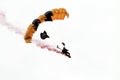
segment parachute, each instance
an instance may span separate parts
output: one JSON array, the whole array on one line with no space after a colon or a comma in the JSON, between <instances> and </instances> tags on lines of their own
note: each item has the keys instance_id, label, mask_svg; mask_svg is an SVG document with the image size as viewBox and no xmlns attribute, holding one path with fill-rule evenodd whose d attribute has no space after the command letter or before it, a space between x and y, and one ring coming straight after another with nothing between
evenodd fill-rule
<instances>
[{"instance_id":1,"label":"parachute","mask_svg":"<svg viewBox=\"0 0 120 80\"><path fill-rule=\"evenodd\" d=\"M24 38L25 42L27 43L31 43L33 34L37 31L39 24L40 24L47 21L60 20L64 20L64 19L67 15L67 19L69 17L69 13L65 10L67 9L61 8L56 8L54 9L53 9L44 13L45 14L40 15L37 19L33 20L32 24L29 25L25 33Z\"/></svg>"},{"instance_id":2,"label":"parachute","mask_svg":"<svg viewBox=\"0 0 120 80\"><path fill-rule=\"evenodd\" d=\"M20 27L16 27L16 26L7 21L5 13L2 11L0 11L0 24L5 26L5 27L11 31L15 32L15 33L23 36L24 34L24 39L26 43L31 43L31 39L33 44L34 43L37 47L43 48L41 49L46 49L50 51L52 51L58 53L59 53L68 57L71 58L71 56L68 49L66 49L65 43L62 42L61 45L62 43L63 47L61 47L58 45L57 44L56 48L50 45L42 43L42 42L36 39L32 39L33 34L36 32L38 27L40 23L47 21L60 20L64 20L64 19L66 16L69 17L69 15L65 9L64 8L60 8L58 9L54 9L50 11L48 11L43 15L41 15L36 19L32 22L33 23L29 25L27 31L26 29L26 33L25 34L23 29L20 29ZM41 33L40 34L41 39L43 39L43 40L47 38L49 38L49 37L46 31L44 31Z\"/></svg>"}]
</instances>

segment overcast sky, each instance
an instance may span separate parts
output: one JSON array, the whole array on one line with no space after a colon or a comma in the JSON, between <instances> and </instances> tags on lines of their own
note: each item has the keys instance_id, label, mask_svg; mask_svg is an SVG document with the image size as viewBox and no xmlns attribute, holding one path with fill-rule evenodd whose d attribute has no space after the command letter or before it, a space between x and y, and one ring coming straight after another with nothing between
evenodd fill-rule
<instances>
[{"instance_id":1,"label":"overcast sky","mask_svg":"<svg viewBox=\"0 0 120 80\"><path fill-rule=\"evenodd\" d=\"M55 47L61 43L61 42L65 42L68 49L71 54L72 58L70 59L60 54L50 51L46 49L42 49L34 44L35 43L27 44L25 43L22 35L15 33L14 30L9 30L7 25L0 24L0 37L1 35L0 42L0 80L57 80L120 80L120 58L119 60L120 54L120 14L120 5L119 7L120 1L118 0L62 0L0 0L0 10L6 17L6 21L10 24L24 32L25 32L29 24L36 18L40 15L45 13L45 12L55 8L60 8L62 7L66 9L70 15L70 17L63 20L58 20L51 22L46 22L40 25L37 31L34 35L33 38L41 42L40 38L39 34L45 30L47 31L50 38L42 42L43 43L51 45ZM0 18L0 20L4 18Z\"/></svg>"}]
</instances>

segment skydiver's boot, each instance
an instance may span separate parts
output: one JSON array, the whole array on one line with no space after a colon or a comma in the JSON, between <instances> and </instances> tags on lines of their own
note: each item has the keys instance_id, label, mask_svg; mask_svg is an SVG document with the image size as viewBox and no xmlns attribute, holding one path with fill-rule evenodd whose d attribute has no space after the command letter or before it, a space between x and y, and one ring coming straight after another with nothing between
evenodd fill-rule
<instances>
[{"instance_id":1,"label":"skydiver's boot","mask_svg":"<svg viewBox=\"0 0 120 80\"><path fill-rule=\"evenodd\" d=\"M63 53L68 57L71 58L70 53L68 52L67 53Z\"/></svg>"},{"instance_id":2,"label":"skydiver's boot","mask_svg":"<svg viewBox=\"0 0 120 80\"><path fill-rule=\"evenodd\" d=\"M70 58L71 58L70 53L69 53L66 55Z\"/></svg>"}]
</instances>

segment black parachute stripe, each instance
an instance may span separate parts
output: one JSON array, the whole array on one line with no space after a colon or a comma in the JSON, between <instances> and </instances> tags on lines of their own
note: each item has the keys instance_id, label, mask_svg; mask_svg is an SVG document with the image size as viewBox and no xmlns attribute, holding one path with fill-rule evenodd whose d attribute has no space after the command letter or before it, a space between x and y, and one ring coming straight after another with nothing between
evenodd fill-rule
<instances>
[{"instance_id":1,"label":"black parachute stripe","mask_svg":"<svg viewBox=\"0 0 120 80\"><path fill-rule=\"evenodd\" d=\"M45 15L47 19L44 20L46 21L52 21L51 16L53 16L53 15L52 11L48 11L43 15Z\"/></svg>"},{"instance_id":2,"label":"black parachute stripe","mask_svg":"<svg viewBox=\"0 0 120 80\"><path fill-rule=\"evenodd\" d=\"M39 19L33 19L35 20L31 23L34 25L34 28L36 31L39 25L39 23L41 23Z\"/></svg>"}]
</instances>

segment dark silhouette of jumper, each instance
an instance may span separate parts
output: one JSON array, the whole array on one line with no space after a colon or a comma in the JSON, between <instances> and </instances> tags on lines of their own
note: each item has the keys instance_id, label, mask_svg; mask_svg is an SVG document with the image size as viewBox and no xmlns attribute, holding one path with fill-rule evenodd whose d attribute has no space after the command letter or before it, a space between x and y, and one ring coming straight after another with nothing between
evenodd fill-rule
<instances>
[{"instance_id":1,"label":"dark silhouette of jumper","mask_svg":"<svg viewBox=\"0 0 120 80\"><path fill-rule=\"evenodd\" d=\"M64 49L59 48L58 44L57 47L57 48L63 51L61 52L67 56L67 57L71 58L70 53L69 54L68 49L65 48L65 43L62 42L63 48Z\"/></svg>"}]
</instances>

